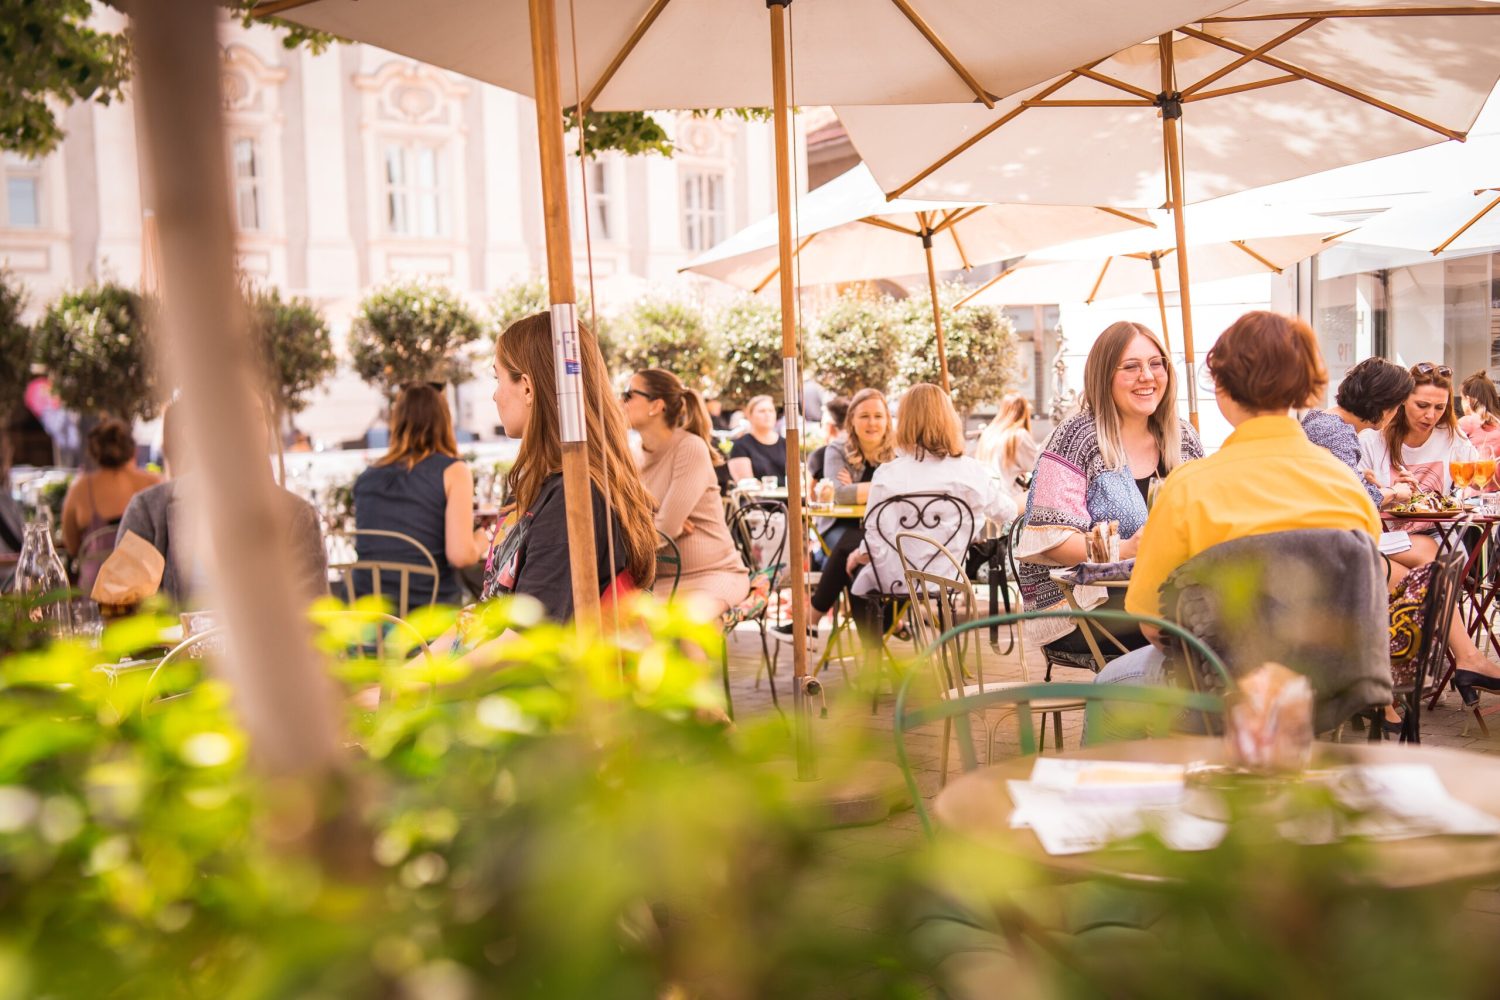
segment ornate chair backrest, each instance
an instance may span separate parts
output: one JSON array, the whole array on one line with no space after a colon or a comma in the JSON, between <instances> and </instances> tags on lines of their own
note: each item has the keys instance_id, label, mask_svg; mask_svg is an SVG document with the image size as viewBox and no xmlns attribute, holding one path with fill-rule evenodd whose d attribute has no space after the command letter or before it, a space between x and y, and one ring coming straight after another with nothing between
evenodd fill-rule
<instances>
[{"instance_id":1,"label":"ornate chair backrest","mask_svg":"<svg viewBox=\"0 0 1500 1000\"><path fill-rule=\"evenodd\" d=\"M878 592L890 594L894 585L905 581L894 577L889 561L882 568L885 554L896 555L896 537L903 533L916 533L918 540L911 543L901 562L920 572L946 572L949 567L940 562L940 552L966 553L975 536L975 518L966 501L949 494L932 492L913 492L885 498L865 512L864 522L866 549L870 556ZM961 562L956 572L960 579L964 576ZM953 563L952 554L946 560Z\"/></svg>"},{"instance_id":2,"label":"ornate chair backrest","mask_svg":"<svg viewBox=\"0 0 1500 1000\"><path fill-rule=\"evenodd\" d=\"M730 535L751 574L762 573L769 577L773 592L781 572L785 567L785 554L789 532L787 508L781 501L758 500L748 502L734 511L729 519Z\"/></svg>"},{"instance_id":3,"label":"ornate chair backrest","mask_svg":"<svg viewBox=\"0 0 1500 1000\"><path fill-rule=\"evenodd\" d=\"M961 632L950 635L949 641L939 642L939 638L977 616L973 586L963 577L957 559L945 548L923 535L902 531L896 538L896 549L902 560L906 588L910 599L910 614L916 648L927 651L940 690L945 697L961 694L968 683L984 684L984 668L981 644L975 640L977 633ZM935 546L940 555L929 565L930 573L919 569L909 560L908 551L918 547L924 552Z\"/></svg>"},{"instance_id":4,"label":"ornate chair backrest","mask_svg":"<svg viewBox=\"0 0 1500 1000\"><path fill-rule=\"evenodd\" d=\"M432 553L416 539L403 533L379 529L355 529L328 536L327 547L330 571L339 574L346 602L353 603L359 588L356 581L369 581L369 594L392 599L397 616L405 618L413 606L426 606L436 602L440 584L439 571ZM358 543L361 539L394 539L407 557L397 560L359 558Z\"/></svg>"},{"instance_id":5,"label":"ornate chair backrest","mask_svg":"<svg viewBox=\"0 0 1500 1000\"><path fill-rule=\"evenodd\" d=\"M659 530L657 531L659 543L656 555L657 577L658 582L664 579L664 574L670 574L671 584L668 597L675 596L682 574L682 559L680 550L675 541Z\"/></svg>"}]
</instances>

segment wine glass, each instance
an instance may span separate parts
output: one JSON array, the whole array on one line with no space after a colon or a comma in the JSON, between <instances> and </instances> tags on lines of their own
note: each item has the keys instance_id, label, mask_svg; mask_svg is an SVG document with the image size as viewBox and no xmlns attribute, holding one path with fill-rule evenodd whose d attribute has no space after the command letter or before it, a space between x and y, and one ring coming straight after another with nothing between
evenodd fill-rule
<instances>
[{"instance_id":1,"label":"wine glass","mask_svg":"<svg viewBox=\"0 0 1500 1000\"><path fill-rule=\"evenodd\" d=\"M1475 463L1471 461L1462 461L1455 458L1450 460L1449 469L1454 487L1455 498L1461 497L1463 491L1469 484L1475 473Z\"/></svg>"},{"instance_id":2,"label":"wine glass","mask_svg":"<svg viewBox=\"0 0 1500 1000\"><path fill-rule=\"evenodd\" d=\"M1478 456L1474 463L1474 474L1471 480L1471 485L1481 492L1489 492L1493 487L1493 480L1496 469L1496 460L1493 447L1486 445L1478 448Z\"/></svg>"}]
</instances>

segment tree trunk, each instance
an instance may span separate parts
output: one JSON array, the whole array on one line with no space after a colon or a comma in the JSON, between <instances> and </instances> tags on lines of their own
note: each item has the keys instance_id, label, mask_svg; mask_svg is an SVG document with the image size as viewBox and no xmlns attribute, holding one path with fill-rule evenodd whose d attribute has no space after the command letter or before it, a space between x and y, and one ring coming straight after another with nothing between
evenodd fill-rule
<instances>
[{"instance_id":1,"label":"tree trunk","mask_svg":"<svg viewBox=\"0 0 1500 1000\"><path fill-rule=\"evenodd\" d=\"M289 536L271 477L266 443L255 423L253 388L243 373L264 374L261 353L251 342L247 317L235 282L228 174L223 141L217 28L222 8L213 0L138 0L130 5L143 125L142 175L159 229L164 294L158 356L173 367L173 383L183 387L180 401L193 489L184 507L207 524L209 583L231 641L221 664L233 689L236 708L249 735L253 762L266 774L310 782L313 791L335 772L341 753L333 685L310 641L311 628L290 582L294 578ZM317 802L303 791L298 800Z\"/></svg>"}]
</instances>

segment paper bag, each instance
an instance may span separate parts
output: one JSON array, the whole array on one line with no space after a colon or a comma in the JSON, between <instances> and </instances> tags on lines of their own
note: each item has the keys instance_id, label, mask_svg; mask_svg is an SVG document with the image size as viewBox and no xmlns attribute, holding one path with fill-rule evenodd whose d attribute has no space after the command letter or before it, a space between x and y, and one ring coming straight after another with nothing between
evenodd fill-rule
<instances>
[{"instance_id":1,"label":"paper bag","mask_svg":"<svg viewBox=\"0 0 1500 1000\"><path fill-rule=\"evenodd\" d=\"M159 590L165 567L164 557L153 545L134 532L126 531L110 555L100 567L90 597L104 609L133 607Z\"/></svg>"}]
</instances>

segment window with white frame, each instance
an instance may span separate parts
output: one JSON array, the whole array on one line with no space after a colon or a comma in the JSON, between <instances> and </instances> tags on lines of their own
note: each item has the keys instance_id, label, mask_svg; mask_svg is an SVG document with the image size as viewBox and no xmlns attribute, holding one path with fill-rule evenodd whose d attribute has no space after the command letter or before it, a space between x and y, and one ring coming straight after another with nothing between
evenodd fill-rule
<instances>
[{"instance_id":1,"label":"window with white frame","mask_svg":"<svg viewBox=\"0 0 1500 1000\"><path fill-rule=\"evenodd\" d=\"M593 158L586 161L583 169L587 174L588 238L598 241L609 241L617 238L614 227L613 206L615 192L611 182L612 174L608 161ZM580 186L580 171L575 160L568 166L570 214L574 241L581 244L585 237L584 218L585 198Z\"/></svg>"},{"instance_id":2,"label":"window with white frame","mask_svg":"<svg viewBox=\"0 0 1500 1000\"><path fill-rule=\"evenodd\" d=\"M727 210L725 174L721 171L699 168L684 168L681 173L683 244L688 251L701 252L721 242L727 234Z\"/></svg>"},{"instance_id":3,"label":"window with white frame","mask_svg":"<svg viewBox=\"0 0 1500 1000\"><path fill-rule=\"evenodd\" d=\"M446 235L448 227L446 217L445 166L441 147L435 144L412 142L387 142L383 148L383 162L387 231L394 236L432 238Z\"/></svg>"},{"instance_id":4,"label":"window with white frame","mask_svg":"<svg viewBox=\"0 0 1500 1000\"><path fill-rule=\"evenodd\" d=\"M10 228L27 229L41 228L42 222L42 172L40 163L16 156L6 156L0 168L4 175L5 195L4 225Z\"/></svg>"},{"instance_id":5,"label":"window with white frame","mask_svg":"<svg viewBox=\"0 0 1500 1000\"><path fill-rule=\"evenodd\" d=\"M265 227L266 198L265 193L265 174L260 147L255 138L243 136L234 139L231 146L231 161L236 219L240 230L246 232L258 232Z\"/></svg>"}]
</instances>

